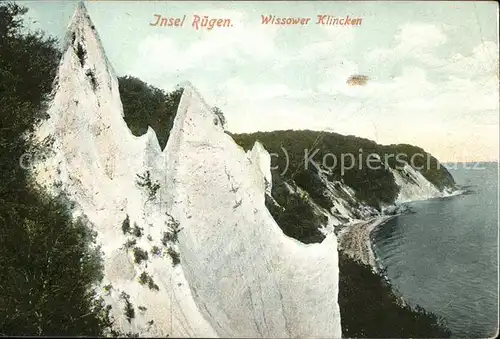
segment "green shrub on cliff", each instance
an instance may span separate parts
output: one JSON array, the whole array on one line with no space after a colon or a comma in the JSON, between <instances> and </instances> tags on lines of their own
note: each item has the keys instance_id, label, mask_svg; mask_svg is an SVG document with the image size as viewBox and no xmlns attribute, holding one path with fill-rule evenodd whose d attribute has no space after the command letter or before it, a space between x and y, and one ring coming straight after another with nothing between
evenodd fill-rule
<instances>
[{"instance_id":1,"label":"green shrub on cliff","mask_svg":"<svg viewBox=\"0 0 500 339\"><path fill-rule=\"evenodd\" d=\"M452 176L446 168L440 164L438 160L426 151L419 147L407 144L394 144L390 145L383 145L381 154L404 154L410 164L410 162L418 169L426 179L440 189L447 187L455 187L455 182ZM395 167L394 159L390 159L389 162L391 167Z\"/></svg>"}]
</instances>

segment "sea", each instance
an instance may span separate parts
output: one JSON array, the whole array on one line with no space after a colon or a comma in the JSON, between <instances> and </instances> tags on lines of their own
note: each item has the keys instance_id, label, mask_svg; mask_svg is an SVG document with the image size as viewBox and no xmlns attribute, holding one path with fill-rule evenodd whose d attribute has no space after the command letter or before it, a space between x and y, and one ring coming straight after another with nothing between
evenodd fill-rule
<instances>
[{"instance_id":1,"label":"sea","mask_svg":"<svg viewBox=\"0 0 500 339\"><path fill-rule=\"evenodd\" d=\"M411 305L419 305L443 318L453 337L481 338L494 337L498 330L499 313L498 276L498 219L499 215L498 202L498 163L446 165L458 184L465 189L466 193L451 197L409 203L410 212L396 217L372 232L373 249L379 264L386 269L386 275L398 293Z\"/></svg>"}]
</instances>

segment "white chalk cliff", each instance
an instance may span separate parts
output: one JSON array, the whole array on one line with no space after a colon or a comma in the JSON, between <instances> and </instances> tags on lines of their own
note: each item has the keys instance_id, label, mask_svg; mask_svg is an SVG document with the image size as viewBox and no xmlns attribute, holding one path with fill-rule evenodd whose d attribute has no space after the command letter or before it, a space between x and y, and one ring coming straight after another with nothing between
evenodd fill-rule
<instances>
[{"instance_id":1,"label":"white chalk cliff","mask_svg":"<svg viewBox=\"0 0 500 339\"><path fill-rule=\"evenodd\" d=\"M430 182L418 171L406 163L401 169L397 170L390 169L390 170L394 177L396 183L400 189L398 196L395 202L396 204L400 204L408 202L451 196L452 195L460 194L461 190L455 190L451 187L440 190Z\"/></svg>"},{"instance_id":2,"label":"white chalk cliff","mask_svg":"<svg viewBox=\"0 0 500 339\"><path fill-rule=\"evenodd\" d=\"M76 203L75 216L85 215L97 230L97 242L102 248L104 259L104 280L101 294L111 307L117 330L136 333L142 336L207 337L341 337L340 312L338 302L338 264L336 236L331 231L321 243L306 245L284 235L265 206L265 195L270 189L269 156L260 144L247 154L225 133L216 117L190 84L186 84L166 149L162 152L152 128L142 137L133 136L124 121L117 80L85 7L80 3L71 21L48 114L50 118L42 123L36 133L38 139L51 141L51 154L37 164L33 174L36 181L54 194L64 192ZM146 271L157 286L158 290L139 283L139 276ZM122 225L125 219L142 231L135 235L122 231ZM178 239L163 241L165 232L171 235L174 223L179 225ZM148 258L141 261L134 258L134 249L147 251ZM135 316L127 318L124 308L128 301L135 310ZM180 262L176 266L168 252L180 254Z\"/></svg>"}]
</instances>

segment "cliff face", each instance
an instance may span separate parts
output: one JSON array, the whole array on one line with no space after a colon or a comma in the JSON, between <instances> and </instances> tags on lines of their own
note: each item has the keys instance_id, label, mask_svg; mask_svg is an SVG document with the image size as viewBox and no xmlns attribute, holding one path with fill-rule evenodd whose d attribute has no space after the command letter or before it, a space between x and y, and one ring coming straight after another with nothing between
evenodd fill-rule
<instances>
[{"instance_id":1,"label":"cliff face","mask_svg":"<svg viewBox=\"0 0 500 339\"><path fill-rule=\"evenodd\" d=\"M36 130L36 137L50 144L50 152L37 165L33 173L35 181L53 194L64 192L75 204L75 215L85 215L94 226L104 259L104 277L101 294L111 307L117 330L148 336L189 336L212 337L219 336L254 337L341 336L340 317L338 302L338 264L336 235L331 231L321 243L307 245L285 236L265 206L266 191L271 192L270 156L259 144L247 155L223 130L219 121L190 84L186 85L165 150L161 151L153 129L140 137L133 136L124 121L117 80L85 7L80 3L70 24L47 120Z\"/></svg>"},{"instance_id":2,"label":"cliff face","mask_svg":"<svg viewBox=\"0 0 500 339\"><path fill-rule=\"evenodd\" d=\"M338 277L336 238L334 234L329 234L322 243L308 246L285 236L265 207L265 184L266 160L268 156L257 146L249 156L225 133L209 107L205 105L196 91L188 86L184 92L167 146L167 188L173 200L170 213L183 227L179 240L182 265L195 296L198 305L208 319L213 319L216 332L222 336L249 336L280 337L340 335L339 311L337 303Z\"/></svg>"},{"instance_id":3,"label":"cliff face","mask_svg":"<svg viewBox=\"0 0 500 339\"><path fill-rule=\"evenodd\" d=\"M51 151L47 159L37 165L35 176L37 181L52 193L65 192L76 205L75 214L85 215L95 227L98 243L102 248L104 260L104 277L103 286L108 286L107 291L101 290L106 302L111 305L116 327L124 332L135 332L153 335L197 335L217 336L211 326L199 312L181 269L175 269L171 263L161 240L169 222L166 215L165 193L165 156L161 151L152 128L142 137L133 137L124 121L116 77L105 55L97 34L85 8L81 3L75 13L69 26L52 100L48 113L50 118L41 125L37 132L38 139L51 141ZM138 280L143 271L151 276L159 291L140 284ZM134 312L134 317L129 320L123 310L129 302ZM161 185L154 195L151 189L158 181ZM139 232L132 232L123 226L126 222L132 230L136 225ZM147 251L148 259L140 261L142 251ZM159 250L153 251L155 245Z\"/></svg>"}]
</instances>

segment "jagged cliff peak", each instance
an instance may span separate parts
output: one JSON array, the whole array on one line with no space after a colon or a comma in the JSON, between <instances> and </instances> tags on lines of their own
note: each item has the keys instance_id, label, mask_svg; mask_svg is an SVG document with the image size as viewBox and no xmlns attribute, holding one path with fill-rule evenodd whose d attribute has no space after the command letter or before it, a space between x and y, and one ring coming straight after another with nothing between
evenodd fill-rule
<instances>
[{"instance_id":1,"label":"jagged cliff peak","mask_svg":"<svg viewBox=\"0 0 500 339\"><path fill-rule=\"evenodd\" d=\"M254 154L246 154L214 119L214 113L191 85L182 97L166 148L167 168L166 174L168 178L166 190L170 196L168 211L182 226L183 230L179 237L179 247L183 269L193 291L197 305L220 336L227 337L276 337L329 336L340 337L340 312L337 299L338 287L338 274L337 241L334 234L329 234L321 244L306 245L286 236L276 223L265 206L265 179L269 180L268 163L258 158L270 158L266 151L256 146Z\"/></svg>"},{"instance_id":2,"label":"jagged cliff peak","mask_svg":"<svg viewBox=\"0 0 500 339\"><path fill-rule=\"evenodd\" d=\"M113 68L107 57L100 38L95 26L91 19L86 7L83 2L79 2L74 12L66 31L62 46L63 56L61 63L65 62L71 64L69 71L74 72L79 68L85 76L89 86L96 93L103 90L108 91L113 90L114 82L116 82L116 76ZM61 78L61 74L59 74L59 79Z\"/></svg>"},{"instance_id":3,"label":"jagged cliff peak","mask_svg":"<svg viewBox=\"0 0 500 339\"><path fill-rule=\"evenodd\" d=\"M102 246L104 266L103 286L113 286L103 297L112 308L111 313L118 330L149 336L203 337L222 336L341 336L340 313L337 299L338 287L337 237L331 233L321 244L305 245L284 235L265 207L265 177L269 181L268 156L257 144L253 157L245 153L224 130L220 120L191 83L186 83L165 150L161 152L152 129L144 136L134 137L124 121L117 80L84 5L79 4L68 28L67 43L59 66L57 87L49 108L49 117L36 132L40 138L53 136L52 154L37 165L35 176L37 182L64 192L76 204L79 214L87 217L97 233L97 243ZM124 307L141 307L133 319L123 312ZM150 276L153 288L142 286L139 277ZM130 232L126 226L137 228L138 232Z\"/></svg>"}]
</instances>

